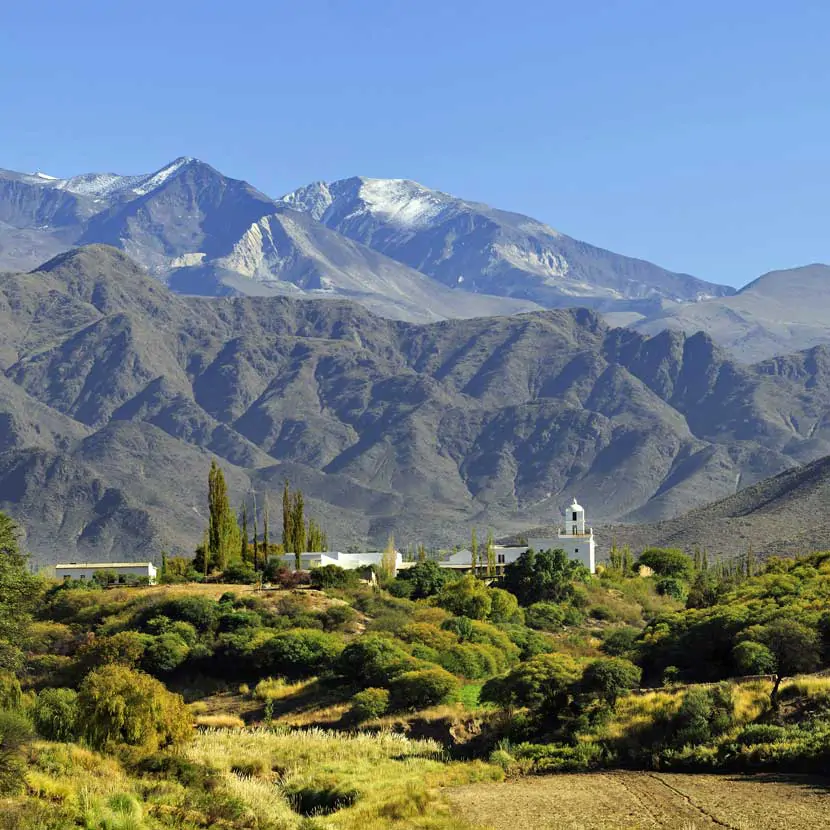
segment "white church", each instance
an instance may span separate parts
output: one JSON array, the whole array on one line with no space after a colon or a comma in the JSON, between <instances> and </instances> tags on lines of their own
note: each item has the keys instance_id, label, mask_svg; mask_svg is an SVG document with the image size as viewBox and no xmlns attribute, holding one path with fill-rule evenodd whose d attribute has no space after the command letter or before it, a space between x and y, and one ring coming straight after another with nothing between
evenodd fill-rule
<instances>
[{"instance_id":1,"label":"white church","mask_svg":"<svg viewBox=\"0 0 830 830\"><path fill-rule=\"evenodd\" d=\"M529 537L527 546L496 546L496 568L499 573L503 572L504 568L514 562L526 551L530 548L536 551L554 549L564 549L570 560L580 561L592 574L596 572L594 529L586 525L585 509L574 500L565 512L563 525L559 528L556 536L546 537ZM472 570L472 552L468 549L455 552L447 559L438 563L442 567L455 570ZM480 573L486 569L486 561L480 562L477 569ZM479 549L479 561L484 551Z\"/></svg>"}]
</instances>

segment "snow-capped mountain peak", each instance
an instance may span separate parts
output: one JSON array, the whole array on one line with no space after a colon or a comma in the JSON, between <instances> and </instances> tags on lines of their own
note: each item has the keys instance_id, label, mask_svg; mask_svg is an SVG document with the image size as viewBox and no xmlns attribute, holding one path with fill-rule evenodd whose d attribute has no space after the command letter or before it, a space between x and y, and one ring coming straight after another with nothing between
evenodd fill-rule
<instances>
[{"instance_id":1,"label":"snow-capped mountain peak","mask_svg":"<svg viewBox=\"0 0 830 830\"><path fill-rule=\"evenodd\" d=\"M196 159L189 157L180 157L154 173L147 176L136 186L131 189L140 195L144 195L159 187L176 174L180 170L186 166L196 161Z\"/></svg>"}]
</instances>

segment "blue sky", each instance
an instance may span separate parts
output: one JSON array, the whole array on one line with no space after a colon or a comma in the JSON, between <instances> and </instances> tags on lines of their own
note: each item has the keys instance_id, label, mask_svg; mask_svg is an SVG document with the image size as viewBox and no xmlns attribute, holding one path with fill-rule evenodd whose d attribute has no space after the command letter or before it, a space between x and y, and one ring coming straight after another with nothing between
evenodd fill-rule
<instances>
[{"instance_id":1,"label":"blue sky","mask_svg":"<svg viewBox=\"0 0 830 830\"><path fill-rule=\"evenodd\" d=\"M474 0L305 0L233 3L228 0L27 1L0 10L0 167L67 175L99 169L126 173L150 171L179 155L194 155L274 196L316 179L361 175L411 178L435 188L534 216L577 238L711 280L740 285L768 270L830 259L830 62L827 58L830 2L623 0L556 2Z\"/></svg>"}]
</instances>

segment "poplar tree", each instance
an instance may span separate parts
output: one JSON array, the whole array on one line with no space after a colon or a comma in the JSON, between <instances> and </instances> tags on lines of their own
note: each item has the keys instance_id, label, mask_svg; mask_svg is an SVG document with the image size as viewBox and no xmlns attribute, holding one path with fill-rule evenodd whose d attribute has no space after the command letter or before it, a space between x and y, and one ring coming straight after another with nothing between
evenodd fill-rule
<instances>
[{"instance_id":1,"label":"poplar tree","mask_svg":"<svg viewBox=\"0 0 830 830\"><path fill-rule=\"evenodd\" d=\"M208 477L209 525L209 549L210 559L220 570L224 570L228 563L232 551L238 549L240 532L236 517L231 510L224 475L220 468L213 459Z\"/></svg>"},{"instance_id":2,"label":"poplar tree","mask_svg":"<svg viewBox=\"0 0 830 830\"><path fill-rule=\"evenodd\" d=\"M496 572L496 558L495 545L492 531L491 529L488 533L486 549L487 573L488 576L493 576Z\"/></svg>"},{"instance_id":3,"label":"poplar tree","mask_svg":"<svg viewBox=\"0 0 830 830\"><path fill-rule=\"evenodd\" d=\"M243 563L248 561L249 557L248 544L249 539L248 534L248 525L247 506L243 504L241 515L241 559ZM254 568L256 567L256 563L254 560Z\"/></svg>"},{"instance_id":4,"label":"poplar tree","mask_svg":"<svg viewBox=\"0 0 830 830\"><path fill-rule=\"evenodd\" d=\"M297 553L294 543L294 536L292 524L293 514L293 509L288 479L285 479L282 499L283 519L283 523L282 544L286 553L290 552ZM300 570L300 561L298 556L296 563L296 569Z\"/></svg>"},{"instance_id":5,"label":"poplar tree","mask_svg":"<svg viewBox=\"0 0 830 830\"><path fill-rule=\"evenodd\" d=\"M268 501L266 496L264 505L263 528L263 555L262 560L264 569L267 564L269 557L270 540L269 533L269 524Z\"/></svg>"},{"instance_id":6,"label":"poplar tree","mask_svg":"<svg viewBox=\"0 0 830 830\"><path fill-rule=\"evenodd\" d=\"M418 543L417 550L417 562L425 562L427 559L426 551L425 547L423 543Z\"/></svg>"},{"instance_id":7,"label":"poplar tree","mask_svg":"<svg viewBox=\"0 0 830 830\"><path fill-rule=\"evenodd\" d=\"M473 574L475 574L479 565L478 556L478 545L477 536L475 528L472 528L471 533L471 561Z\"/></svg>"},{"instance_id":8,"label":"poplar tree","mask_svg":"<svg viewBox=\"0 0 830 830\"><path fill-rule=\"evenodd\" d=\"M624 545L622 553L622 571L624 575L628 575L632 573L633 569L633 560L630 548L628 545Z\"/></svg>"},{"instance_id":9,"label":"poplar tree","mask_svg":"<svg viewBox=\"0 0 830 830\"><path fill-rule=\"evenodd\" d=\"M257 514L256 505L255 503L253 514L253 565L255 570L257 569L259 557L258 554L259 547L258 542L258 533Z\"/></svg>"},{"instance_id":10,"label":"poplar tree","mask_svg":"<svg viewBox=\"0 0 830 830\"><path fill-rule=\"evenodd\" d=\"M300 561L300 554L307 550L306 527L304 513L304 499L302 491L298 490L293 495L293 513L291 522L294 536L294 550L298 561Z\"/></svg>"}]
</instances>

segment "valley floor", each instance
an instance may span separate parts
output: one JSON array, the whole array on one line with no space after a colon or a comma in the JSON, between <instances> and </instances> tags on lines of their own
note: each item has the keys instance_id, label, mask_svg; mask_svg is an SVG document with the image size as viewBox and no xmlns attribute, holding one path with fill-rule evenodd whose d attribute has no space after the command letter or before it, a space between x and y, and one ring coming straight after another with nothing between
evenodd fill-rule
<instances>
[{"instance_id":1,"label":"valley floor","mask_svg":"<svg viewBox=\"0 0 830 830\"><path fill-rule=\"evenodd\" d=\"M492 830L644 830L661 827L670 830L824 830L830 821L830 780L806 776L759 775L753 776L624 772L604 772L527 778L501 783L475 784L445 791L447 797L461 816L475 826Z\"/></svg>"}]
</instances>

